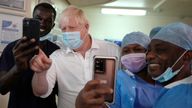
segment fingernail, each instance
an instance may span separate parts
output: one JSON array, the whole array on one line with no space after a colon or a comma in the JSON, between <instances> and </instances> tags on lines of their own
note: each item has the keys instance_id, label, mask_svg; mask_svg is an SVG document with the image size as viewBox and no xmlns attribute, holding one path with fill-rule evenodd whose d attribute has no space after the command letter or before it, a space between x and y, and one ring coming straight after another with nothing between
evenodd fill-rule
<instances>
[{"instance_id":1,"label":"fingernail","mask_svg":"<svg viewBox=\"0 0 192 108\"><path fill-rule=\"evenodd\" d=\"M24 36L23 39L26 39L28 37Z\"/></svg>"},{"instance_id":2,"label":"fingernail","mask_svg":"<svg viewBox=\"0 0 192 108\"><path fill-rule=\"evenodd\" d=\"M31 42L35 42L35 39L33 38L32 37Z\"/></svg>"},{"instance_id":3,"label":"fingernail","mask_svg":"<svg viewBox=\"0 0 192 108\"><path fill-rule=\"evenodd\" d=\"M113 93L113 89L110 89L110 93Z\"/></svg>"},{"instance_id":4,"label":"fingernail","mask_svg":"<svg viewBox=\"0 0 192 108\"><path fill-rule=\"evenodd\" d=\"M107 84L107 80L100 80L100 84Z\"/></svg>"},{"instance_id":5,"label":"fingernail","mask_svg":"<svg viewBox=\"0 0 192 108\"><path fill-rule=\"evenodd\" d=\"M39 46L36 46L35 49L39 49Z\"/></svg>"}]
</instances>

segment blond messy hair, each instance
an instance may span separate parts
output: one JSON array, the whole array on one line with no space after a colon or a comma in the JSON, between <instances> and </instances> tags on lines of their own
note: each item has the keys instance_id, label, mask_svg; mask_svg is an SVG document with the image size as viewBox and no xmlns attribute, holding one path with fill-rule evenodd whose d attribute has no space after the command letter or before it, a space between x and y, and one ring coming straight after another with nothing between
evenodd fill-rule
<instances>
[{"instance_id":1,"label":"blond messy hair","mask_svg":"<svg viewBox=\"0 0 192 108\"><path fill-rule=\"evenodd\" d=\"M68 18L66 17L74 16L77 23L81 25L85 24L89 24L89 23L86 16L85 15L82 9L77 8L76 6L71 5L69 6L65 9L63 11L61 14L60 19L60 23L62 19L63 20L68 20Z\"/></svg>"}]
</instances>

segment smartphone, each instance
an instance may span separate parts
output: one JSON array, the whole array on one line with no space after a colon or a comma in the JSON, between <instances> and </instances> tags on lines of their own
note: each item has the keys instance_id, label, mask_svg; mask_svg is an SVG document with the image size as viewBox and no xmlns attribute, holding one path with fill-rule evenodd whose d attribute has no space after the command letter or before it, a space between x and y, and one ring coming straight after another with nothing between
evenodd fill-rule
<instances>
[{"instance_id":1,"label":"smartphone","mask_svg":"<svg viewBox=\"0 0 192 108\"><path fill-rule=\"evenodd\" d=\"M36 19L32 18L24 18L23 21L23 36L25 36L29 39L30 39L34 38L36 41L37 43L39 40L40 26L40 21Z\"/></svg>"},{"instance_id":2,"label":"smartphone","mask_svg":"<svg viewBox=\"0 0 192 108\"><path fill-rule=\"evenodd\" d=\"M115 90L115 81L116 77L117 61L117 57L113 57L99 56L94 56L94 70L93 79L106 80L107 82L106 86L108 86L113 89L113 94L105 96L105 101L108 103L112 103L114 102Z\"/></svg>"}]
</instances>

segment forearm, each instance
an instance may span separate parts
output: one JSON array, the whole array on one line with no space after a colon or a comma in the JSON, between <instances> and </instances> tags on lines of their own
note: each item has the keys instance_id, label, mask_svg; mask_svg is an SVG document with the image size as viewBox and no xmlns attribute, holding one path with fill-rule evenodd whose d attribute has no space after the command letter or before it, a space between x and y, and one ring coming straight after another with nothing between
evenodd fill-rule
<instances>
[{"instance_id":1,"label":"forearm","mask_svg":"<svg viewBox=\"0 0 192 108\"><path fill-rule=\"evenodd\" d=\"M0 93L4 95L5 94L10 91L10 90L12 86L20 77L22 73L23 72L19 72L16 66L14 66L7 72L5 71L0 73Z\"/></svg>"},{"instance_id":2,"label":"forearm","mask_svg":"<svg viewBox=\"0 0 192 108\"><path fill-rule=\"evenodd\" d=\"M48 89L48 83L46 77L46 72L41 72L43 73L34 73L34 75L32 81L32 86L34 95L39 96L41 96L47 93Z\"/></svg>"}]
</instances>

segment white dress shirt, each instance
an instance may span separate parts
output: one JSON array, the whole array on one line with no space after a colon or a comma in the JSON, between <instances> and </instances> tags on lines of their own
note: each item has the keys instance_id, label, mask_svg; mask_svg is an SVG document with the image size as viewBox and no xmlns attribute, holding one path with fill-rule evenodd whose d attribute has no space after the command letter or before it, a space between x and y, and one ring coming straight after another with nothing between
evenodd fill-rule
<instances>
[{"instance_id":1,"label":"white dress shirt","mask_svg":"<svg viewBox=\"0 0 192 108\"><path fill-rule=\"evenodd\" d=\"M46 97L50 95L54 86L56 81L57 81L58 85L58 108L75 108L75 101L77 96L80 91L85 85L86 83L92 79L93 73L93 57L96 55L110 56L114 56L119 58L119 47L116 45L112 43L104 41L92 39L92 45L90 49L85 53L85 57L84 57L79 53L73 51L68 48L66 49L60 49L54 52L50 57L52 60L52 64L46 75L48 83L48 92L44 95L40 97Z\"/></svg>"}]
</instances>

